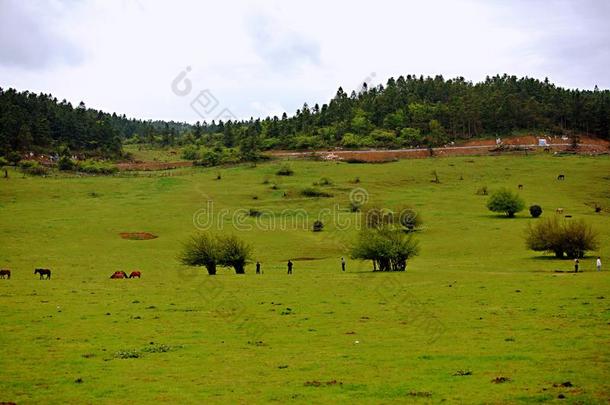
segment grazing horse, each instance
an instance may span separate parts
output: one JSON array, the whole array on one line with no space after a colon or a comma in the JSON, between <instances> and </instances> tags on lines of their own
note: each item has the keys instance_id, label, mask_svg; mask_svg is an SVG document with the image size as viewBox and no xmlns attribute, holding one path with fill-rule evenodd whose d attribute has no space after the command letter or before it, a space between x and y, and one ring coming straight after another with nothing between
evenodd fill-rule
<instances>
[{"instance_id":1,"label":"grazing horse","mask_svg":"<svg viewBox=\"0 0 610 405\"><path fill-rule=\"evenodd\" d=\"M43 276L46 276L46 279L50 279L51 277L51 270L49 269L37 268L36 270L35 268L34 274L38 274L40 275L40 279L44 279L45 277Z\"/></svg>"},{"instance_id":2,"label":"grazing horse","mask_svg":"<svg viewBox=\"0 0 610 405\"><path fill-rule=\"evenodd\" d=\"M10 279L11 275L11 271L8 269L1 269L0 272L0 278L5 278Z\"/></svg>"},{"instance_id":3,"label":"grazing horse","mask_svg":"<svg viewBox=\"0 0 610 405\"><path fill-rule=\"evenodd\" d=\"M563 208L557 208L556 211L557 214L563 214L563 210L564 212Z\"/></svg>"},{"instance_id":4,"label":"grazing horse","mask_svg":"<svg viewBox=\"0 0 610 405\"><path fill-rule=\"evenodd\" d=\"M141 272L139 271L132 271L129 276L129 278L141 278Z\"/></svg>"},{"instance_id":5,"label":"grazing horse","mask_svg":"<svg viewBox=\"0 0 610 405\"><path fill-rule=\"evenodd\" d=\"M519 190L522 190L523 189L523 185L521 184L519 184L518 187Z\"/></svg>"},{"instance_id":6,"label":"grazing horse","mask_svg":"<svg viewBox=\"0 0 610 405\"><path fill-rule=\"evenodd\" d=\"M128 278L127 274L123 271L116 271L109 277L112 279L124 279Z\"/></svg>"},{"instance_id":7,"label":"grazing horse","mask_svg":"<svg viewBox=\"0 0 610 405\"><path fill-rule=\"evenodd\" d=\"M565 180L565 175L561 174L559 174L557 178L557 180Z\"/></svg>"}]
</instances>

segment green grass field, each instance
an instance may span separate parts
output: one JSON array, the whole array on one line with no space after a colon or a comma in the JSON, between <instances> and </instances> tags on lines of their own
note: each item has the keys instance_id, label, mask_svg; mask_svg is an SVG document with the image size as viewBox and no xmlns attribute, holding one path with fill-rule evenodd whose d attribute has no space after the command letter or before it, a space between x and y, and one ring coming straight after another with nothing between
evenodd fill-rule
<instances>
[{"instance_id":1,"label":"green grass field","mask_svg":"<svg viewBox=\"0 0 610 405\"><path fill-rule=\"evenodd\" d=\"M610 398L610 214L593 212L593 201L610 209L610 158L606 157L537 157L475 157L409 160L377 165L303 161L293 161L294 177L275 176L279 162L219 169L184 168L171 177L79 177L25 178L13 171L9 180L0 179L0 267L14 271L11 280L0 280L0 400L20 403L376 403L530 403L534 402L607 403ZM370 203L391 207L409 203L422 213L425 229L418 233L421 255L410 261L406 273L372 273L370 263L349 260L344 274L339 264L357 233L357 215L347 211L350 192L357 186L366 191ZM554 273L572 268L572 263L525 250L523 231L532 220L526 210L510 220L490 213L485 207L486 198L474 192L484 184L492 191L504 185L516 191L520 183L526 204L541 204L545 216L555 215L555 208L592 223L601 233L601 250L581 261L582 274ZM252 245L265 274L257 276L250 264L244 277L224 268L213 278L202 269L183 268L176 260L182 241L206 223L211 208L213 230L237 233ZM333 198L302 198L298 192L325 176L335 184L323 187ZM109 280L112 271L141 269L141 280ZM302 212L307 212L309 225L321 214L326 227L319 234L303 228ZM121 239L119 232L152 232L158 239L139 241ZM261 209L263 230L241 212L250 208ZM54 278L44 282L32 273L35 267L51 267ZM601 254L605 272L594 272L593 255ZM285 275L285 261L296 257L293 276ZM441 184L431 183L433 169L438 172ZM502 384L491 381L499 376L510 379ZM556 181L558 173L566 174L566 181ZM569 381L572 387L553 386Z\"/></svg>"}]
</instances>

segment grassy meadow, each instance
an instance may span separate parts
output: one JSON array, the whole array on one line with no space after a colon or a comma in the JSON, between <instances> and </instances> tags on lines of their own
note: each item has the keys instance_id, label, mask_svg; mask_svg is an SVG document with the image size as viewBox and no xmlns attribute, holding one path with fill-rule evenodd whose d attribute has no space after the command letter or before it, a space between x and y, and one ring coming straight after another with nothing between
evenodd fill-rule
<instances>
[{"instance_id":1,"label":"grassy meadow","mask_svg":"<svg viewBox=\"0 0 610 405\"><path fill-rule=\"evenodd\" d=\"M190 168L142 175L25 177L12 171L8 180L0 179L0 267L12 269L12 279L0 281L0 400L18 403L312 403L533 403L537 402L608 403L610 391L610 157L559 156L524 156L434 158L379 164L291 161L294 176L276 176L280 162L212 169ZM382 207L412 206L422 214L424 229L416 233L422 249L403 273L372 273L370 263L347 260L347 272L341 273L340 260L357 234L358 215L348 211L350 194L355 187L359 196ZM489 212L485 206L487 197L475 194L485 184L491 192L503 186L518 191L529 205L540 204L546 216L556 215L555 208L592 223L601 234L601 250L580 261L583 274L555 273L572 269L572 262L526 250L523 239L524 229L533 220L526 209L511 220ZM180 265L176 258L182 243L197 227L235 233L253 245L255 259L260 260L264 274L257 276L251 263L244 277L222 268L216 277ZM299 192L326 176L333 184L317 187L333 195L329 198L304 198ZM114 270L142 270L142 279L110 280ZM125 240L120 232L151 232L159 237L151 240ZM32 273L35 267L52 268L52 280L42 281ZM320 216L325 225L323 232L311 232L311 223ZM594 256L601 254L605 271L594 272ZM286 276L286 260L294 259L294 275ZM244 214L251 208L264 213L256 219ZM591 204L598 202L607 210L596 215ZM558 173L566 174L566 181L556 181ZM435 169L441 183L431 182Z\"/></svg>"}]
</instances>

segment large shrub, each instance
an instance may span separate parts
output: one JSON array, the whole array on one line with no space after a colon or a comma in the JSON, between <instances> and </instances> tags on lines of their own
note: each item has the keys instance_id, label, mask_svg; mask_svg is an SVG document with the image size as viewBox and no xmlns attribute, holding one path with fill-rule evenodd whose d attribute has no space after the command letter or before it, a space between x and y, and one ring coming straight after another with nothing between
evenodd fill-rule
<instances>
[{"instance_id":1,"label":"large shrub","mask_svg":"<svg viewBox=\"0 0 610 405\"><path fill-rule=\"evenodd\" d=\"M276 173L277 175L282 176L290 176L294 175L294 172L290 165L287 164L283 164L278 170Z\"/></svg>"},{"instance_id":2,"label":"large shrub","mask_svg":"<svg viewBox=\"0 0 610 405\"><path fill-rule=\"evenodd\" d=\"M525 203L521 197L507 189L501 189L492 194L487 203L487 208L493 212L501 212L505 213L507 217L514 217L515 213L519 212L524 209Z\"/></svg>"},{"instance_id":3,"label":"large shrub","mask_svg":"<svg viewBox=\"0 0 610 405\"><path fill-rule=\"evenodd\" d=\"M235 270L236 274L245 274L245 265L251 258L252 247L234 235L229 235L227 236L219 237L219 259L218 263L222 266L232 266Z\"/></svg>"},{"instance_id":4,"label":"large shrub","mask_svg":"<svg viewBox=\"0 0 610 405\"><path fill-rule=\"evenodd\" d=\"M373 263L374 270L383 271L405 271L408 259L418 254L419 250L418 243L411 234L406 234L403 232L386 228L372 229L364 228L360 233L356 241L351 250L351 255L354 259L371 260Z\"/></svg>"},{"instance_id":5,"label":"large shrub","mask_svg":"<svg viewBox=\"0 0 610 405\"><path fill-rule=\"evenodd\" d=\"M179 257L180 263L190 266L200 266L205 267L210 275L215 275L217 266L234 267L236 274L245 274L245 264L251 259L251 247L246 243L234 235L222 236L218 236L207 233L198 233L185 242Z\"/></svg>"},{"instance_id":6,"label":"large shrub","mask_svg":"<svg viewBox=\"0 0 610 405\"><path fill-rule=\"evenodd\" d=\"M587 251L592 250L596 250L599 246L599 234L593 229L591 225L581 220L560 221L557 217L551 217L541 220L534 225L529 224L526 233L526 246L532 250L553 253L558 258L563 258L565 254L569 258L579 258L584 256Z\"/></svg>"}]
</instances>

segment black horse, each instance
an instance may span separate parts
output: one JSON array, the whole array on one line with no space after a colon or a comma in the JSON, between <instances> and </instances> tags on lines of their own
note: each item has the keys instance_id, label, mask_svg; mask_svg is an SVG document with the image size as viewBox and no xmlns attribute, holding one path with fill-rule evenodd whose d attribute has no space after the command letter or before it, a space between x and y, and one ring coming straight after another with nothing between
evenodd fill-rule
<instances>
[{"instance_id":1,"label":"black horse","mask_svg":"<svg viewBox=\"0 0 610 405\"><path fill-rule=\"evenodd\" d=\"M51 277L51 271L52 270L48 269L37 268L36 270L35 268L34 274L38 274L40 275L40 279L44 279L44 277L42 276L46 276L46 279L50 279Z\"/></svg>"},{"instance_id":2,"label":"black horse","mask_svg":"<svg viewBox=\"0 0 610 405\"><path fill-rule=\"evenodd\" d=\"M6 278L10 279L11 275L11 271L8 269L0 269L0 278Z\"/></svg>"}]
</instances>

